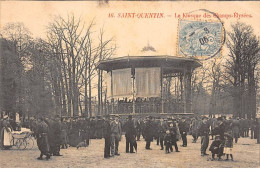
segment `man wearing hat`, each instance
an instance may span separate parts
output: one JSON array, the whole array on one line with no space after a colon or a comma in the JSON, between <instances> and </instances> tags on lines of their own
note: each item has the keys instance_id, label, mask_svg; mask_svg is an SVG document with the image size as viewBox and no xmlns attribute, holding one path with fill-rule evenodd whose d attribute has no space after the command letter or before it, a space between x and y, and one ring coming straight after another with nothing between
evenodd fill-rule
<instances>
[{"instance_id":1,"label":"man wearing hat","mask_svg":"<svg viewBox=\"0 0 260 171\"><path fill-rule=\"evenodd\" d=\"M137 141L140 141L140 137L142 133L142 128L143 124L141 118L139 118L136 123L136 131Z\"/></svg>"},{"instance_id":2,"label":"man wearing hat","mask_svg":"<svg viewBox=\"0 0 260 171\"><path fill-rule=\"evenodd\" d=\"M186 121L184 117L183 117L181 121L179 123L179 128L181 136L183 143L182 147L187 147L187 133L189 130L189 126Z\"/></svg>"},{"instance_id":3,"label":"man wearing hat","mask_svg":"<svg viewBox=\"0 0 260 171\"><path fill-rule=\"evenodd\" d=\"M104 158L108 158L111 157L110 154L111 137L111 131L110 120L110 116L108 115L106 115L105 120L103 124L103 134L105 141L104 156Z\"/></svg>"},{"instance_id":4,"label":"man wearing hat","mask_svg":"<svg viewBox=\"0 0 260 171\"><path fill-rule=\"evenodd\" d=\"M117 115L112 117L111 128L111 156L114 157L112 156L117 155L119 156L118 150L119 142L121 138L121 123L119 121L119 116Z\"/></svg>"},{"instance_id":5,"label":"man wearing hat","mask_svg":"<svg viewBox=\"0 0 260 171\"><path fill-rule=\"evenodd\" d=\"M103 123L103 119L102 121L101 116L97 116L96 120L95 129L95 136L97 139L101 139L102 137Z\"/></svg>"},{"instance_id":6,"label":"man wearing hat","mask_svg":"<svg viewBox=\"0 0 260 171\"><path fill-rule=\"evenodd\" d=\"M221 141L224 141L224 137L225 127L223 120L223 119L224 118L220 117L217 119L218 123L217 127L216 127L214 132L216 136L217 135L221 135L220 136Z\"/></svg>"},{"instance_id":7,"label":"man wearing hat","mask_svg":"<svg viewBox=\"0 0 260 171\"><path fill-rule=\"evenodd\" d=\"M166 120L165 122L163 118L160 118L160 123L158 124L158 128L159 140L161 148L162 151L164 148L164 147L163 144L164 146L163 140L164 142L164 138L167 128L168 130L168 126L166 122Z\"/></svg>"},{"instance_id":8,"label":"man wearing hat","mask_svg":"<svg viewBox=\"0 0 260 171\"><path fill-rule=\"evenodd\" d=\"M46 120L46 122L49 128L48 131L48 137L50 148L50 153L54 156L63 156L61 155L60 154L61 135L61 131L60 118L57 114L55 117L51 117L50 119Z\"/></svg>"},{"instance_id":9,"label":"man wearing hat","mask_svg":"<svg viewBox=\"0 0 260 171\"><path fill-rule=\"evenodd\" d=\"M220 117L216 120L218 121L218 125L215 129L214 133L216 134L214 135L219 135L220 137L220 141L221 139L222 144L224 144L224 137L225 129L225 125L223 121L223 117ZM219 155L221 155L219 156L223 155L223 148L222 151L221 150Z\"/></svg>"},{"instance_id":10,"label":"man wearing hat","mask_svg":"<svg viewBox=\"0 0 260 171\"><path fill-rule=\"evenodd\" d=\"M153 140L154 133L153 130L154 128L153 127L154 125L152 121L152 117L150 116L149 116L147 121L145 125L144 132L145 135L146 147L144 147L148 150L151 150L150 145L150 144Z\"/></svg>"},{"instance_id":11,"label":"man wearing hat","mask_svg":"<svg viewBox=\"0 0 260 171\"><path fill-rule=\"evenodd\" d=\"M207 117L203 117L202 120L202 122L198 129L198 133L200 137L201 135L201 156L209 155L206 153L207 147L208 149L209 139L209 126L210 126L207 121L208 121Z\"/></svg>"},{"instance_id":12,"label":"man wearing hat","mask_svg":"<svg viewBox=\"0 0 260 171\"><path fill-rule=\"evenodd\" d=\"M64 117L62 118L61 119L61 145L63 149L68 148L68 125L66 123L66 118Z\"/></svg>"},{"instance_id":13,"label":"man wearing hat","mask_svg":"<svg viewBox=\"0 0 260 171\"><path fill-rule=\"evenodd\" d=\"M42 160L43 155L46 155L46 160L50 159L50 147L48 139L48 126L45 121L44 121L42 116L40 116L36 122L36 126L35 133L37 141L37 145L40 151L41 152L39 157L36 159L41 160Z\"/></svg>"},{"instance_id":14,"label":"man wearing hat","mask_svg":"<svg viewBox=\"0 0 260 171\"><path fill-rule=\"evenodd\" d=\"M125 132L126 142L126 153L129 153L129 144L130 146L130 153L134 153L133 150L133 142L134 144L136 134L133 119L132 121L132 117L130 114L128 117L128 120L125 124L125 128L126 134Z\"/></svg>"}]
</instances>

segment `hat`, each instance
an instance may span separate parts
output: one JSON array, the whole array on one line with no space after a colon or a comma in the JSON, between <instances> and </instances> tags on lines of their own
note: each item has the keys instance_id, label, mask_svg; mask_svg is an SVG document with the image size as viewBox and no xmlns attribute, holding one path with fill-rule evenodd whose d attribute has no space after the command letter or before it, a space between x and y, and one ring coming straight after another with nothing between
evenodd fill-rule
<instances>
[{"instance_id":1,"label":"hat","mask_svg":"<svg viewBox=\"0 0 260 171\"><path fill-rule=\"evenodd\" d=\"M7 119L8 117L8 115L4 115L3 119Z\"/></svg>"},{"instance_id":2,"label":"hat","mask_svg":"<svg viewBox=\"0 0 260 171\"><path fill-rule=\"evenodd\" d=\"M118 113L116 116L115 114L115 117L119 117Z\"/></svg>"}]
</instances>

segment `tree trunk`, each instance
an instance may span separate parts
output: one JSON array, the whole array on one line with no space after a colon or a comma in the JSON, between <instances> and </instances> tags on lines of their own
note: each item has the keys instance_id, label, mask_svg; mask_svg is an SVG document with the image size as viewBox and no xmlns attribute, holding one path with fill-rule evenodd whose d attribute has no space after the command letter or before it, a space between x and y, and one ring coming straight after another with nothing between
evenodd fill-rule
<instances>
[{"instance_id":1,"label":"tree trunk","mask_svg":"<svg viewBox=\"0 0 260 171\"><path fill-rule=\"evenodd\" d=\"M85 117L88 117L88 83L87 85L88 78L87 74L88 70L86 66L85 68L85 81L84 79L85 83L85 92L84 101L85 109L84 113ZM87 62L87 59L86 60Z\"/></svg>"},{"instance_id":2,"label":"tree trunk","mask_svg":"<svg viewBox=\"0 0 260 171\"><path fill-rule=\"evenodd\" d=\"M88 99L89 105L88 104L89 109L89 116L92 117L92 96L91 92L92 94L91 83L91 52L89 56L88 67L89 65L88 70L88 77L89 91L88 89L89 93L89 101Z\"/></svg>"},{"instance_id":3,"label":"tree trunk","mask_svg":"<svg viewBox=\"0 0 260 171\"><path fill-rule=\"evenodd\" d=\"M101 100L101 95L100 91L101 87L100 85L101 79L100 81L101 77L101 73L99 69L98 72L98 115L100 115Z\"/></svg>"}]
</instances>

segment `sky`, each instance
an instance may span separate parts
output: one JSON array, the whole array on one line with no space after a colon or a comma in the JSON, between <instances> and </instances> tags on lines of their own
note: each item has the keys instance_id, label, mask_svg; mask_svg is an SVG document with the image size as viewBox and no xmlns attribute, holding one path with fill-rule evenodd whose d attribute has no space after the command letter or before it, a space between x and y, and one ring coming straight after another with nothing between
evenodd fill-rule
<instances>
[{"instance_id":1,"label":"sky","mask_svg":"<svg viewBox=\"0 0 260 171\"><path fill-rule=\"evenodd\" d=\"M102 6L98 2L86 1L4 1L0 1L0 28L9 22L23 22L33 34L36 37L46 38L46 27L56 14L65 17L72 13L77 17L81 17L87 24L95 17L95 30L97 30L104 26L105 32L105 36L109 37L113 37L118 48L114 57L132 55L142 55L141 49L148 44L154 47L157 51L153 54L162 55L176 55L177 38L178 28L178 18L175 18L175 13L181 15L185 13L200 9L206 9L215 13L221 14L234 15L234 13L249 15L252 17L248 17L239 19L233 17L231 18L220 18L224 23L224 27L228 32L230 29L230 24L239 21L245 22L253 27L256 35L260 36L260 2L204 2L191 2L177 1L173 2L163 1L156 2L138 1L133 2L129 1L120 2L114 1ZM122 15L126 13L135 13L140 16L146 13L163 13L164 18L129 18L125 18L119 17L109 18L109 13L114 13L115 16ZM193 12L193 14L204 14L204 12ZM204 18L196 18L200 20L209 20ZM227 54L225 48L223 55ZM213 20L218 21L215 17ZM195 18L188 18L193 20Z\"/></svg>"},{"instance_id":2,"label":"sky","mask_svg":"<svg viewBox=\"0 0 260 171\"><path fill-rule=\"evenodd\" d=\"M230 31L230 25L238 21L244 22L252 26L256 35L260 37L260 2L228 2L218 1L214 2L210 1L202 1L198 2L190 1L176 1L172 2L166 1L126 1L122 2L114 1L101 5L95 1L9 1L0 1L0 30L7 22L23 22L27 28L31 31L34 37L46 38L46 28L48 23L52 21L54 17L58 15L65 18L72 13L75 17L79 17L88 24L94 19L95 25L93 30L97 32L100 28L104 27L106 39L113 37L117 48L114 58L122 56L141 55L171 55L175 56L177 51L178 35L178 25L179 19L174 16L181 15L182 17L184 12L203 16L199 18L184 18L187 20L219 21L215 18L211 19L203 17L204 12L196 10L202 9L206 9L212 12L222 15L234 16L234 13L242 14L251 17L237 18L231 17L226 18L224 17L220 18L224 25L226 31ZM163 14L164 17L154 18L131 18L132 13L138 14L138 16L143 16L147 13ZM155 48L156 52L141 52L142 48L149 45ZM222 52L223 56L228 55L228 50L224 47ZM112 18L108 15L113 13L116 17ZM130 13L125 18L125 13Z\"/></svg>"}]
</instances>

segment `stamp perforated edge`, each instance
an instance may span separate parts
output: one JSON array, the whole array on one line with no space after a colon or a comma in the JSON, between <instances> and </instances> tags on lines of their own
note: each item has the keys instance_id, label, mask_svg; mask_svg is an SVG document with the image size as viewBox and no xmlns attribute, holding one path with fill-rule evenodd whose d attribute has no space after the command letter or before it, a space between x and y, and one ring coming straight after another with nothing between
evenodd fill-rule
<instances>
[{"instance_id":1,"label":"stamp perforated edge","mask_svg":"<svg viewBox=\"0 0 260 171\"><path fill-rule=\"evenodd\" d=\"M224 36L224 22L222 21L210 19L207 20L201 19L192 20L182 19L179 18L178 21L177 29L177 33L176 50L176 56L185 57L196 58L200 60L205 60L209 58L210 58L210 59L214 57L218 59L221 59L223 56L223 50L224 42L223 44ZM222 27L221 36L221 46L220 50L219 54L220 53L219 57L215 56L209 57L211 56L189 56L184 54L180 54L178 53L179 51L179 37L180 21L192 21L190 22L195 21L206 22L217 23L221 23Z\"/></svg>"}]
</instances>

